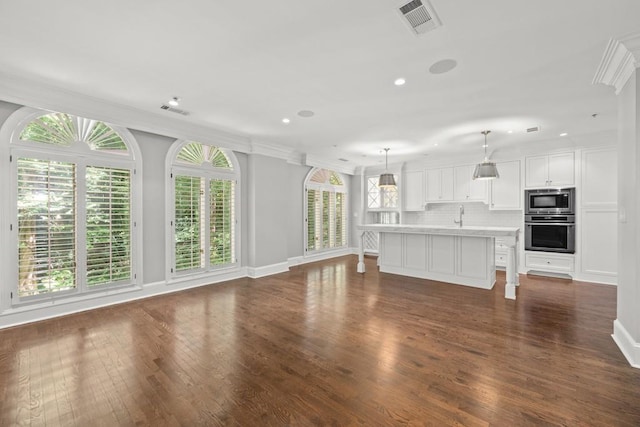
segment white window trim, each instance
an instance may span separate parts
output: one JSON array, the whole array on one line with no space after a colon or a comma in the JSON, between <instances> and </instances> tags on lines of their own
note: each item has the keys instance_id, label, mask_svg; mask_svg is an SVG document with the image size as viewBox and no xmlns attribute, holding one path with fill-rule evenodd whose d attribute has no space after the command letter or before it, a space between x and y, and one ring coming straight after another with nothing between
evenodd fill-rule
<instances>
[{"instance_id":1,"label":"white window trim","mask_svg":"<svg viewBox=\"0 0 640 427\"><path fill-rule=\"evenodd\" d=\"M350 210L350 196L344 175L337 171L319 167L314 167L308 173L304 180L303 193L303 257L316 257L320 254L324 254L334 252L341 252L350 247L349 246L351 223L351 219L349 214ZM342 188L341 193L345 194L346 198L345 208L346 212L346 242L344 246L333 248L327 248L312 250L308 250L308 207L307 190L311 189L323 191L324 190L334 192L339 188ZM343 184L342 186L338 186L326 183L311 182L311 179L316 172L323 169L334 173L339 177Z\"/></svg>"},{"instance_id":2,"label":"white window trim","mask_svg":"<svg viewBox=\"0 0 640 427\"><path fill-rule=\"evenodd\" d=\"M234 152L221 147L214 142L196 141L203 144L215 146L223 153L231 163L232 169L215 168L211 165L200 168L190 166L186 163L180 163L176 162L177 155L184 146L195 141L189 140L176 140L169 149L165 161L165 211L167 215L167 222L165 236L165 279L167 283L180 283L187 277L202 277L225 274L231 271L240 270L242 264L241 253L241 178L240 167ZM234 232L235 246L235 261L233 265L213 266L207 269L201 269L185 271L174 271L175 259L174 229L175 219L175 175L199 177L205 177L209 179L222 179L235 181L234 202L235 228ZM208 206L206 206L208 216Z\"/></svg>"},{"instance_id":3,"label":"white window trim","mask_svg":"<svg viewBox=\"0 0 640 427\"><path fill-rule=\"evenodd\" d=\"M59 146L40 143L20 141L19 134L26 125L38 117L55 112L28 107L22 107L14 112L5 122L0 129L0 162L4 163L5 167L0 168L0 182L10 183L0 187L0 241L9 243L0 245L0 270L7 272L5 278L18 277L17 241L17 191L16 172L18 156L28 157L30 155L40 159L48 159L75 163L79 169L88 166L103 166L127 169L131 169L131 204L130 208L131 222L131 280L121 284L99 285L89 289L85 285L85 277L78 276L76 289L43 295L20 298L17 287L17 281L7 280L0 284L0 313L13 308L66 298L98 294L127 287L137 289L143 281L143 269L142 238L143 234L142 217L142 161L141 152L133 135L126 128L106 123L120 135L130 152L129 157L92 150L85 144L72 144L61 151ZM84 235L78 234L76 243L77 257L76 262L78 266L84 265L86 242ZM78 196L76 217L82 219L85 207ZM83 187L84 183L79 182L78 186Z\"/></svg>"}]
</instances>

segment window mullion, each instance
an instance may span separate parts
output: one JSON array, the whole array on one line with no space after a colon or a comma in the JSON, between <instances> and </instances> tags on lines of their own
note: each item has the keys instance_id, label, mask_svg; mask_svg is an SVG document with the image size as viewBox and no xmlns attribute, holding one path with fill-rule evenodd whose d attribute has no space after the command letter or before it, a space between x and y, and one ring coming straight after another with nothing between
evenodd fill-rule
<instances>
[{"instance_id":1,"label":"window mullion","mask_svg":"<svg viewBox=\"0 0 640 427\"><path fill-rule=\"evenodd\" d=\"M204 185L203 192L204 193L203 204L201 223L203 237L202 239L204 262L204 266L207 271L211 266L210 252L211 244L211 182L211 178L203 178Z\"/></svg>"}]
</instances>

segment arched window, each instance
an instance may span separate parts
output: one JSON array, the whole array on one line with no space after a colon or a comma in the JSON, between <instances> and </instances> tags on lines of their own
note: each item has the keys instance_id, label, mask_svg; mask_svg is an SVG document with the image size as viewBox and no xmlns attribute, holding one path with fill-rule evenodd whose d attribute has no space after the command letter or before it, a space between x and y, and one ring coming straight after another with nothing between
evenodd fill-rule
<instances>
[{"instance_id":1,"label":"arched window","mask_svg":"<svg viewBox=\"0 0 640 427\"><path fill-rule=\"evenodd\" d=\"M305 217L306 226L305 241L305 249L307 254L319 251L348 247L348 227L347 220L348 216L347 193L343 178L336 172L324 169L314 168L308 175L305 181L306 208Z\"/></svg>"},{"instance_id":2,"label":"arched window","mask_svg":"<svg viewBox=\"0 0 640 427\"><path fill-rule=\"evenodd\" d=\"M138 207L135 201L139 192L138 163L140 157L134 139L127 130L98 121L67 114L25 108L15 113L19 118L6 123L15 122L10 141L11 205L10 226L16 249L9 257L9 270L15 269L11 276L15 282L12 303L26 302L33 299L52 298L110 287L135 284L138 280L136 251L137 241L136 218Z\"/></svg>"},{"instance_id":3,"label":"arched window","mask_svg":"<svg viewBox=\"0 0 640 427\"><path fill-rule=\"evenodd\" d=\"M232 152L210 145L189 141L177 141L169 152L170 175L172 191L170 195L172 216L171 225L171 251L169 255L169 272L172 276L238 266L238 231L237 220L238 196L237 186L239 173L236 160Z\"/></svg>"}]
</instances>

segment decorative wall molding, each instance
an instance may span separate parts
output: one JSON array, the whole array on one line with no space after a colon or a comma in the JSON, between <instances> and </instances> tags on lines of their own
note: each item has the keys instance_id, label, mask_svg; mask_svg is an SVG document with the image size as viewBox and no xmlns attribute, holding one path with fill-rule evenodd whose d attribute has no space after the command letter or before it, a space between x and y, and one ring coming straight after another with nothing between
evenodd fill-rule
<instances>
[{"instance_id":1,"label":"decorative wall molding","mask_svg":"<svg viewBox=\"0 0 640 427\"><path fill-rule=\"evenodd\" d=\"M614 332L612 337L632 367L640 368L640 343L634 341L632 337L619 320L617 318L614 322Z\"/></svg>"},{"instance_id":2,"label":"decorative wall molding","mask_svg":"<svg viewBox=\"0 0 640 427\"><path fill-rule=\"evenodd\" d=\"M602 84L614 86L616 95L620 93L636 68L640 67L640 32L637 32L623 36L618 39L611 38L606 48L602 59L593 80L593 84Z\"/></svg>"},{"instance_id":3,"label":"decorative wall molding","mask_svg":"<svg viewBox=\"0 0 640 427\"><path fill-rule=\"evenodd\" d=\"M125 104L113 103L80 93L58 87L42 81L38 81L0 72L0 97L5 101L41 109L68 113L99 120L112 124L156 134L182 139L193 140L223 147L242 152L250 152L250 137L191 122L188 118L180 119L173 117L172 113L161 111L158 104L158 113L153 113L135 108Z\"/></svg>"}]
</instances>

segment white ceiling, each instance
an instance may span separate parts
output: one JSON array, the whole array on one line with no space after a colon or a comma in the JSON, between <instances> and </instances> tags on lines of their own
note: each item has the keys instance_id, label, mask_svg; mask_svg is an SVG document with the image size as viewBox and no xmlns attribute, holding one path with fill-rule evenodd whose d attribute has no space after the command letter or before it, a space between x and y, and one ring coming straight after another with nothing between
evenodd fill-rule
<instances>
[{"instance_id":1,"label":"white ceiling","mask_svg":"<svg viewBox=\"0 0 640 427\"><path fill-rule=\"evenodd\" d=\"M411 159L426 154L434 156L482 151L482 129L493 130L488 140L492 149L552 140L565 131L572 137L616 128L616 101L613 89L591 83L609 38L640 30L640 2L636 0L431 0L444 25L419 37L412 34L396 10L402 1L382 0L156 1L109 0L105 2L67 1L4 1L0 3L0 70L4 76L19 76L32 82L62 88L68 96L83 94L107 103L126 106L149 115L225 131L271 145L332 160L343 158L356 165L372 165L382 161L381 148L390 147L389 162ZM181 98L181 108L192 113L185 118L158 108L174 95ZM446 74L431 74L428 67L442 59L454 59L458 66ZM314 118L300 118L297 111L314 110ZM394 87L393 80L403 76L408 82L403 87ZM525 128L541 125L543 131L526 135ZM281 122L283 116L292 119L287 126Z\"/></svg>"}]
</instances>

